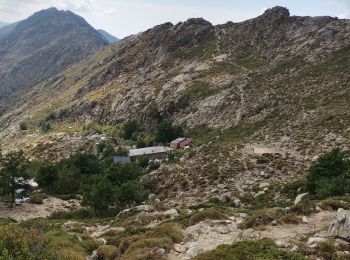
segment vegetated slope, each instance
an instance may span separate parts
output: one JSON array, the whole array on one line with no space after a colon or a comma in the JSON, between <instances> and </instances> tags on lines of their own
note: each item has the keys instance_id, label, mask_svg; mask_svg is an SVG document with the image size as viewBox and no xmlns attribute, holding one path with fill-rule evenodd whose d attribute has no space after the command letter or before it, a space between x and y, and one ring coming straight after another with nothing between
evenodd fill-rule
<instances>
[{"instance_id":1,"label":"vegetated slope","mask_svg":"<svg viewBox=\"0 0 350 260\"><path fill-rule=\"evenodd\" d=\"M184 163L162 167L154 174L159 180L159 192L166 197L187 195L191 197L209 196L213 187L219 187L223 191L251 189L265 179L282 182L302 174L311 158L329 147L338 146L345 148L349 145L350 113L349 101L350 95L349 81L350 57L350 21L328 17L306 17L290 16L287 8L275 7L256 18L240 23L231 23L215 26L202 19L192 19L176 25L169 23L157 26L141 34L129 37L99 52L79 65L66 71L60 75L41 83L24 95L11 100L9 111L1 120L3 144L9 144L8 140L21 140L23 134L18 131L19 122L26 120L33 126L53 112L62 114L56 128L59 132L61 124L85 124L92 122L103 124L119 124L130 118L138 119L150 128L156 121L148 112L149 105L156 103L161 117L173 119L176 124L182 124L193 138L197 146ZM286 158L266 158L260 161L246 149L258 143L277 146L287 154Z\"/></svg>"},{"instance_id":2,"label":"vegetated slope","mask_svg":"<svg viewBox=\"0 0 350 260\"><path fill-rule=\"evenodd\" d=\"M116 37L105 31L101 29L98 30L99 33L101 33L99 34L103 36L106 41L110 43L114 43L120 40Z\"/></svg>"},{"instance_id":3,"label":"vegetated slope","mask_svg":"<svg viewBox=\"0 0 350 260\"><path fill-rule=\"evenodd\" d=\"M37 84L43 80L55 75L66 69L70 66L107 45L107 43L102 36L82 18L69 11L60 11L54 8L39 11L28 18L17 23L6 26L0 29L0 98L2 99L19 91L25 90Z\"/></svg>"}]
</instances>

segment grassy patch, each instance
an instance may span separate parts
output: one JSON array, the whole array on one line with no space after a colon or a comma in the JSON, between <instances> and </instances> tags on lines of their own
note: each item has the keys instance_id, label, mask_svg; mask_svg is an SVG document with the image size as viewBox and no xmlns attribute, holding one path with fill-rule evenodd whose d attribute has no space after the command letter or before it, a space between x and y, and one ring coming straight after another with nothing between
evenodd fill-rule
<instances>
[{"instance_id":1,"label":"grassy patch","mask_svg":"<svg viewBox=\"0 0 350 260\"><path fill-rule=\"evenodd\" d=\"M279 260L305 260L306 258L302 256L295 253L288 252L277 248L275 242L270 239L266 238L256 241L244 241L238 242L232 245L221 245L214 250L200 255L195 258L197 260L213 260L211 259L220 260L244 260L253 259L268 260L272 259Z\"/></svg>"},{"instance_id":2,"label":"grassy patch","mask_svg":"<svg viewBox=\"0 0 350 260\"><path fill-rule=\"evenodd\" d=\"M190 86L189 85L185 91L184 91L183 95L187 97L189 101L195 101L204 99L216 93L218 90L216 89L208 83L207 82L199 81L193 81Z\"/></svg>"},{"instance_id":3,"label":"grassy patch","mask_svg":"<svg viewBox=\"0 0 350 260\"><path fill-rule=\"evenodd\" d=\"M182 241L184 237L180 225L173 223L166 223L156 227L152 232L151 235L151 237L167 237L171 239L174 243L178 243Z\"/></svg>"},{"instance_id":4,"label":"grassy patch","mask_svg":"<svg viewBox=\"0 0 350 260\"><path fill-rule=\"evenodd\" d=\"M319 205L322 209L329 210L337 210L340 208L346 209L350 209L350 201L349 197L334 197L321 201L319 204Z\"/></svg>"},{"instance_id":5,"label":"grassy patch","mask_svg":"<svg viewBox=\"0 0 350 260\"><path fill-rule=\"evenodd\" d=\"M99 257L106 260L112 260L116 258L117 256L117 248L115 246L107 245L101 245L103 246L99 246L97 250Z\"/></svg>"},{"instance_id":6,"label":"grassy patch","mask_svg":"<svg viewBox=\"0 0 350 260\"><path fill-rule=\"evenodd\" d=\"M50 231L43 236L48 241L47 244L49 253L52 259L57 259L61 260L66 259L82 260L85 259L86 251L84 245L80 242L74 237L61 231Z\"/></svg>"},{"instance_id":7,"label":"grassy patch","mask_svg":"<svg viewBox=\"0 0 350 260\"><path fill-rule=\"evenodd\" d=\"M173 243L171 239L167 237L163 237L161 238L149 238L141 239L131 244L129 248L128 248L123 256L123 259L128 260L146 259L155 260L159 259L159 257L155 251L154 249L164 248L168 252L171 248Z\"/></svg>"},{"instance_id":8,"label":"grassy patch","mask_svg":"<svg viewBox=\"0 0 350 260\"><path fill-rule=\"evenodd\" d=\"M188 136L192 138L193 140L193 145L195 146L199 146L208 142L212 140L215 140L216 138L220 133L220 129L211 129L204 125L201 125L189 130L186 134Z\"/></svg>"},{"instance_id":9,"label":"grassy patch","mask_svg":"<svg viewBox=\"0 0 350 260\"><path fill-rule=\"evenodd\" d=\"M227 216L216 209L209 208L201 211L197 212L192 215L190 219L190 223L193 225L205 220L209 219L212 220L223 220L227 219Z\"/></svg>"}]
</instances>

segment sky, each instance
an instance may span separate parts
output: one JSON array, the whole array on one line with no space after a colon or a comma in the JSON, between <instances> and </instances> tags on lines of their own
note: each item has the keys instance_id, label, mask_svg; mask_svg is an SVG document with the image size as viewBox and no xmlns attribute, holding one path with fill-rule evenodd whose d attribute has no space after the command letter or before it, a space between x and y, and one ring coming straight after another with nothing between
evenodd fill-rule
<instances>
[{"instance_id":1,"label":"sky","mask_svg":"<svg viewBox=\"0 0 350 260\"><path fill-rule=\"evenodd\" d=\"M64 10L70 10L83 17L93 26L97 29L103 29L120 38L146 30L156 25L168 22L177 23L195 17L202 17L214 24L222 24L228 21L239 22L255 17L263 13L267 9L277 5L287 7L290 11L291 15L312 16L321 16L325 15L334 16L341 18L350 18L350 0L243 0L136 0L31 0L0 0L0 21L9 22L13 22L21 20L42 9L53 7Z\"/></svg>"}]
</instances>

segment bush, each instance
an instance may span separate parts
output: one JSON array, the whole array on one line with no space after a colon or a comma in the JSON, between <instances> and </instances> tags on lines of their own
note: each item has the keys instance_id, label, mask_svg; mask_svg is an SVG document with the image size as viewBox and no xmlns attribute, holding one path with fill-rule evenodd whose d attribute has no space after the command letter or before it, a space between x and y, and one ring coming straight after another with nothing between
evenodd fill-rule
<instances>
[{"instance_id":1,"label":"bush","mask_svg":"<svg viewBox=\"0 0 350 260\"><path fill-rule=\"evenodd\" d=\"M252 228L257 227L263 225L267 225L271 223L272 221L276 220L282 216L284 214L283 211L276 209L261 209L253 212L241 225L244 228Z\"/></svg>"},{"instance_id":2,"label":"bush","mask_svg":"<svg viewBox=\"0 0 350 260\"><path fill-rule=\"evenodd\" d=\"M30 193L29 198L31 203L36 204L43 204L43 201L45 197L45 195L39 192L35 191L35 192Z\"/></svg>"},{"instance_id":3,"label":"bush","mask_svg":"<svg viewBox=\"0 0 350 260\"><path fill-rule=\"evenodd\" d=\"M145 200L147 196L147 194L142 184L138 182L134 181L130 181L121 185L121 186L118 191L117 197L117 201L124 205L134 203L139 204Z\"/></svg>"},{"instance_id":4,"label":"bush","mask_svg":"<svg viewBox=\"0 0 350 260\"><path fill-rule=\"evenodd\" d=\"M295 253L288 252L278 248L273 240L268 238L266 238L256 241L241 241L236 243L232 245L221 245L215 249L209 252L199 255L194 259L199 260L213 260L211 259L219 260L223 260L227 259L234 260L242 260L255 259L268 260L272 259L277 260L306 260L306 258L302 256Z\"/></svg>"},{"instance_id":5,"label":"bush","mask_svg":"<svg viewBox=\"0 0 350 260\"><path fill-rule=\"evenodd\" d=\"M116 258L117 254L117 248L115 246L107 245L103 245L98 247L97 251L99 258L101 258L105 260L114 260Z\"/></svg>"},{"instance_id":6,"label":"bush","mask_svg":"<svg viewBox=\"0 0 350 260\"><path fill-rule=\"evenodd\" d=\"M320 203L320 207L323 209L327 210L329 209L334 210L338 210L339 208L348 209L350 208L350 203L349 201L345 201L340 198L330 198L325 200L321 202Z\"/></svg>"},{"instance_id":7,"label":"bush","mask_svg":"<svg viewBox=\"0 0 350 260\"><path fill-rule=\"evenodd\" d=\"M228 217L219 211L211 208L208 209L205 209L201 211L194 213L191 217L190 221L192 225L196 224L200 222L208 219L215 220L224 220Z\"/></svg>"},{"instance_id":8,"label":"bush","mask_svg":"<svg viewBox=\"0 0 350 260\"><path fill-rule=\"evenodd\" d=\"M294 213L287 213L287 214L279 218L279 222L281 223L290 224L300 224L302 222L300 217L299 217Z\"/></svg>"},{"instance_id":9,"label":"bush","mask_svg":"<svg viewBox=\"0 0 350 260\"><path fill-rule=\"evenodd\" d=\"M94 214L92 210L90 209L83 208L79 209L71 211L59 211L53 212L49 218L50 219L86 219L93 218Z\"/></svg>"},{"instance_id":10,"label":"bush","mask_svg":"<svg viewBox=\"0 0 350 260\"><path fill-rule=\"evenodd\" d=\"M301 201L301 202L296 205L293 205L290 210L298 215L309 215L314 212L316 212L316 206L314 202L309 199L306 198Z\"/></svg>"},{"instance_id":11,"label":"bush","mask_svg":"<svg viewBox=\"0 0 350 260\"><path fill-rule=\"evenodd\" d=\"M183 135L184 133L182 127L178 126L173 126L171 121L170 121L164 120L166 121L161 122L157 127L155 135L155 139L157 142L164 143L168 143L173 140Z\"/></svg>"},{"instance_id":12,"label":"bush","mask_svg":"<svg viewBox=\"0 0 350 260\"><path fill-rule=\"evenodd\" d=\"M319 157L317 161L310 168L307 177L307 190L317 198L326 198L332 196L341 196L345 194L350 192L350 161L342 151L338 148L337 148Z\"/></svg>"},{"instance_id":13,"label":"bush","mask_svg":"<svg viewBox=\"0 0 350 260\"><path fill-rule=\"evenodd\" d=\"M174 243L179 243L183 240L184 236L181 228L180 225L173 223L165 223L154 228L154 229L151 234L152 237L167 237L171 239Z\"/></svg>"},{"instance_id":14,"label":"bush","mask_svg":"<svg viewBox=\"0 0 350 260\"><path fill-rule=\"evenodd\" d=\"M28 130L28 126L26 122L21 122L20 125L20 130L24 131L22 130Z\"/></svg>"},{"instance_id":15,"label":"bush","mask_svg":"<svg viewBox=\"0 0 350 260\"><path fill-rule=\"evenodd\" d=\"M283 187L282 192L287 195L289 196L287 197L294 199L298 194L306 192L306 186L307 184L306 179L302 179L289 183L288 183Z\"/></svg>"},{"instance_id":16,"label":"bush","mask_svg":"<svg viewBox=\"0 0 350 260\"><path fill-rule=\"evenodd\" d=\"M39 125L44 133L45 133L49 132L52 128L50 123L45 121L41 121Z\"/></svg>"},{"instance_id":17,"label":"bush","mask_svg":"<svg viewBox=\"0 0 350 260\"><path fill-rule=\"evenodd\" d=\"M64 233L58 230L56 231L50 231L43 236L47 239L48 243L48 249L50 253L50 259L63 259L61 260L68 259L81 260L85 259L86 254L84 246L81 242L71 235Z\"/></svg>"},{"instance_id":18,"label":"bush","mask_svg":"<svg viewBox=\"0 0 350 260\"><path fill-rule=\"evenodd\" d=\"M170 238L166 237L161 237L163 238L149 238L141 239L131 244L125 252L124 256L123 254L123 259L128 260L144 259L157 260L159 259L157 255L156 254L150 255L152 253L152 249L157 248L157 249L162 248L168 251L170 250L173 244L172 240Z\"/></svg>"},{"instance_id":19,"label":"bush","mask_svg":"<svg viewBox=\"0 0 350 260\"><path fill-rule=\"evenodd\" d=\"M130 120L126 122L125 122L123 126L122 125L121 133L121 137L127 140L134 139L136 140L137 138L137 134L141 129L141 127L139 123L135 120Z\"/></svg>"},{"instance_id":20,"label":"bush","mask_svg":"<svg viewBox=\"0 0 350 260\"><path fill-rule=\"evenodd\" d=\"M14 219L10 218L0 218L0 227L5 226L16 223L18 222Z\"/></svg>"},{"instance_id":21,"label":"bush","mask_svg":"<svg viewBox=\"0 0 350 260\"><path fill-rule=\"evenodd\" d=\"M1 228L0 231L0 259L19 259L25 260L38 259L43 258L46 251L46 242L42 235L39 231L32 229L26 229L22 228L15 224L11 224Z\"/></svg>"}]
</instances>

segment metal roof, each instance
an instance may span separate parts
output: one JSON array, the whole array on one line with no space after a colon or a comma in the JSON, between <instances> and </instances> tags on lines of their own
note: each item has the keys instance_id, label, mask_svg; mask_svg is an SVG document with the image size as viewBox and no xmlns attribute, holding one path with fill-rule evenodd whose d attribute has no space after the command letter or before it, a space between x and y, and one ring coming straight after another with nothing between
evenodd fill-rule
<instances>
[{"instance_id":1,"label":"metal roof","mask_svg":"<svg viewBox=\"0 0 350 260\"><path fill-rule=\"evenodd\" d=\"M130 157L137 156L148 155L160 153L165 153L169 150L172 150L169 148L161 146L156 146L158 147L149 147L137 149L132 149L129 151L129 155Z\"/></svg>"},{"instance_id":2,"label":"metal roof","mask_svg":"<svg viewBox=\"0 0 350 260\"><path fill-rule=\"evenodd\" d=\"M132 162L130 161L130 157L128 156L113 156L113 162L115 163L119 163L124 164Z\"/></svg>"}]
</instances>

